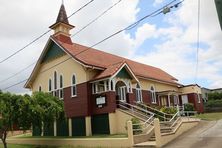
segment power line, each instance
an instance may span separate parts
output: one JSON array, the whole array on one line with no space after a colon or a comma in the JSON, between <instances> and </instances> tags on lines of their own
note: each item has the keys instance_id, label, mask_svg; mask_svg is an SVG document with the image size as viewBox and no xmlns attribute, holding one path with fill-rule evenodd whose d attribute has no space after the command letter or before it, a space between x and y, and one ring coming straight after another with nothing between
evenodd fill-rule
<instances>
[{"instance_id":1,"label":"power line","mask_svg":"<svg viewBox=\"0 0 222 148\"><path fill-rule=\"evenodd\" d=\"M88 23L88 24L83 27L73 35L72 34L71 39L73 37L84 30L85 29L96 21L104 15L114 7L122 1L123 0L119 0L119 1L115 3L99 15L94 19ZM23 72L23 70L20 71L14 75L7 78L1 81L0 80L0 84L2 82L4 82L10 79ZM28 69L30 66L28 66L24 68L24 70ZM68 17L68 18L71 17L74 13L73 14ZM32 65L38 61L34 62L33 64L30 65Z\"/></svg>"},{"instance_id":2,"label":"power line","mask_svg":"<svg viewBox=\"0 0 222 148\"><path fill-rule=\"evenodd\" d=\"M17 54L25 49L34 43L47 34L52 30L50 29L48 30L39 36L29 43L23 47L16 51L12 54L0 61L0 64L6 61ZM80 11L94 1L95 0L90 0L89 2L85 4L69 16L68 18L72 17L74 15Z\"/></svg>"},{"instance_id":3,"label":"power line","mask_svg":"<svg viewBox=\"0 0 222 148\"><path fill-rule=\"evenodd\" d=\"M72 37L76 36L78 34L83 30L89 26L100 18L104 15L110 10L122 1L123 0L119 0L119 1L115 3L103 12L101 14L91 21L86 25L79 30L70 37Z\"/></svg>"},{"instance_id":4,"label":"power line","mask_svg":"<svg viewBox=\"0 0 222 148\"><path fill-rule=\"evenodd\" d=\"M200 32L199 34L200 30L200 0L198 0L198 4L197 17L197 36L196 51L196 62L195 77L195 83L197 83L198 72L199 60L199 54L200 40L200 34L199 36Z\"/></svg>"},{"instance_id":5,"label":"power line","mask_svg":"<svg viewBox=\"0 0 222 148\"><path fill-rule=\"evenodd\" d=\"M35 64L36 62L33 63L24 68L18 72L14 74L13 75L8 77L8 78L5 79L0 81L0 83L2 83L18 75L26 70Z\"/></svg>"},{"instance_id":6,"label":"power line","mask_svg":"<svg viewBox=\"0 0 222 148\"><path fill-rule=\"evenodd\" d=\"M132 24L128 26L123 29L120 30L105 38L89 47L86 47L85 50L83 50L80 52L72 56L77 56L82 53L85 52L90 49L100 44L116 35L124 31L125 31L129 30L135 27L141 22L147 18L152 16L159 12L160 11L167 6L171 5L173 3L178 0L174 0L170 2L164 6L160 8L145 16L140 19ZM71 57L68 58L52 66L47 69L43 70L45 71L40 72L40 74L45 72L65 62L73 58ZM26 80L23 80L15 84L9 86L1 90L6 90L22 83L28 80L29 79L24 79Z\"/></svg>"}]
</instances>

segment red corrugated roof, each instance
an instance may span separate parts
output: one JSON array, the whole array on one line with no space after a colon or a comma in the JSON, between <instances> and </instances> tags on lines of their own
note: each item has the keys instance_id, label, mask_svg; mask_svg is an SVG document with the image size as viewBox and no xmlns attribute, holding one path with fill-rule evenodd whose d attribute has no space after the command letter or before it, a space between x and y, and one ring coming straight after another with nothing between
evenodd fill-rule
<instances>
[{"instance_id":1,"label":"red corrugated roof","mask_svg":"<svg viewBox=\"0 0 222 148\"><path fill-rule=\"evenodd\" d=\"M117 68L121 67L119 63L123 63L123 61L126 62L135 75L141 77L158 80L171 83L176 83L177 79L172 76L164 71L158 68L140 63L131 60L115 55L91 48L75 43L69 44L70 43L65 43L61 36L59 37L53 37L54 40L58 43L71 55L77 60L87 65L103 68L105 69L101 74L96 77L99 78L104 78L104 77L113 75Z\"/></svg>"}]
</instances>

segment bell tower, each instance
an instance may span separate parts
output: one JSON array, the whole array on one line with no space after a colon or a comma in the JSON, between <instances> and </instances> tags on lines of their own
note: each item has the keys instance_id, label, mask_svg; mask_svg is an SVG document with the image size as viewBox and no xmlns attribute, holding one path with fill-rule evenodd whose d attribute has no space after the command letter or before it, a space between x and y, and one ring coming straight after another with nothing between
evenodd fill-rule
<instances>
[{"instance_id":1,"label":"bell tower","mask_svg":"<svg viewBox=\"0 0 222 148\"><path fill-rule=\"evenodd\" d=\"M74 26L70 24L69 23L65 8L64 4L62 2L62 4L60 8L59 13L57 18L56 23L55 23L48 28L52 28L50 29L54 30L54 35L55 37L59 35L63 35L69 37L70 37L70 30L74 28L76 26Z\"/></svg>"}]
</instances>

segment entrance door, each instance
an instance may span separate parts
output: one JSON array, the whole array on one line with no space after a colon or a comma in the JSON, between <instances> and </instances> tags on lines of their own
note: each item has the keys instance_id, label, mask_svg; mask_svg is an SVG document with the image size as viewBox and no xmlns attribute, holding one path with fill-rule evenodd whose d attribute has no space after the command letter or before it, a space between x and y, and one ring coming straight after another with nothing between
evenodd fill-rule
<instances>
[{"instance_id":1,"label":"entrance door","mask_svg":"<svg viewBox=\"0 0 222 148\"><path fill-rule=\"evenodd\" d=\"M118 81L116 84L115 90L116 90L117 99L122 101L126 102L127 98L126 100L127 88L127 87L125 83L121 81Z\"/></svg>"},{"instance_id":2,"label":"entrance door","mask_svg":"<svg viewBox=\"0 0 222 148\"><path fill-rule=\"evenodd\" d=\"M122 86L118 88L118 95L120 100L126 102L126 88L127 90L126 86Z\"/></svg>"}]
</instances>

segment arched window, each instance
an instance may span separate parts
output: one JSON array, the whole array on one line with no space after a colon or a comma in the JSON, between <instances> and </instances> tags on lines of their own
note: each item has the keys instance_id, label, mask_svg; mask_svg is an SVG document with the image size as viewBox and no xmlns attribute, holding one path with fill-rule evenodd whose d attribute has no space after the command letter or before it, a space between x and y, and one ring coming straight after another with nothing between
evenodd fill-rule
<instances>
[{"instance_id":1,"label":"arched window","mask_svg":"<svg viewBox=\"0 0 222 148\"><path fill-rule=\"evenodd\" d=\"M54 75L54 90L53 94L54 96L58 96L57 91L57 72L55 70Z\"/></svg>"},{"instance_id":2,"label":"arched window","mask_svg":"<svg viewBox=\"0 0 222 148\"><path fill-rule=\"evenodd\" d=\"M58 89L57 88L57 72L55 70L54 75L54 90Z\"/></svg>"},{"instance_id":3,"label":"arched window","mask_svg":"<svg viewBox=\"0 0 222 148\"><path fill-rule=\"evenodd\" d=\"M63 77L64 76L60 75L59 80L59 98L61 98L62 100L63 96Z\"/></svg>"},{"instance_id":4,"label":"arched window","mask_svg":"<svg viewBox=\"0 0 222 148\"><path fill-rule=\"evenodd\" d=\"M112 79L110 83L112 84L110 84L111 86L111 91L113 91L114 90L113 85L113 81Z\"/></svg>"},{"instance_id":5,"label":"arched window","mask_svg":"<svg viewBox=\"0 0 222 148\"><path fill-rule=\"evenodd\" d=\"M137 84L136 87L136 101L138 102L142 102L142 94L141 89L139 84Z\"/></svg>"},{"instance_id":6,"label":"arched window","mask_svg":"<svg viewBox=\"0 0 222 148\"><path fill-rule=\"evenodd\" d=\"M76 84L76 76L74 74L72 77L71 90L72 97L76 96L77 95Z\"/></svg>"},{"instance_id":7,"label":"arched window","mask_svg":"<svg viewBox=\"0 0 222 148\"><path fill-rule=\"evenodd\" d=\"M49 79L48 88L49 92L53 91L52 90L52 81L53 80Z\"/></svg>"},{"instance_id":8,"label":"arched window","mask_svg":"<svg viewBox=\"0 0 222 148\"><path fill-rule=\"evenodd\" d=\"M43 91L42 90L41 86L39 86L39 92Z\"/></svg>"},{"instance_id":9,"label":"arched window","mask_svg":"<svg viewBox=\"0 0 222 148\"><path fill-rule=\"evenodd\" d=\"M155 90L153 86L152 85L150 89L151 95L151 99L152 103L156 103L156 97Z\"/></svg>"}]
</instances>

